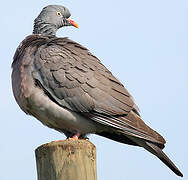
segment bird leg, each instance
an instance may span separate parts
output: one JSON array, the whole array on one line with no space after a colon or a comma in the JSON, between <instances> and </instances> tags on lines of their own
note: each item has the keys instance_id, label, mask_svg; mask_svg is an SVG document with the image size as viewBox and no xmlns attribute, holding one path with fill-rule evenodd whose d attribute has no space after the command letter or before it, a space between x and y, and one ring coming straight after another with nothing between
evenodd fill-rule
<instances>
[{"instance_id":1,"label":"bird leg","mask_svg":"<svg viewBox=\"0 0 188 180\"><path fill-rule=\"evenodd\" d=\"M69 140L67 141L72 140L76 140L80 139L89 140L89 138L84 135L79 135L81 134L77 132L77 133L72 134L72 136L69 135L67 138L68 139L62 140L58 140L55 142L63 142Z\"/></svg>"},{"instance_id":2,"label":"bird leg","mask_svg":"<svg viewBox=\"0 0 188 180\"><path fill-rule=\"evenodd\" d=\"M72 137L68 137L67 140L78 140L80 135L80 133L78 133L74 134Z\"/></svg>"},{"instance_id":3,"label":"bird leg","mask_svg":"<svg viewBox=\"0 0 188 180\"><path fill-rule=\"evenodd\" d=\"M78 132L76 135L75 133L75 135L71 137L67 137L67 139L63 140L57 140L54 142L63 142L71 140L78 140L80 135Z\"/></svg>"}]
</instances>

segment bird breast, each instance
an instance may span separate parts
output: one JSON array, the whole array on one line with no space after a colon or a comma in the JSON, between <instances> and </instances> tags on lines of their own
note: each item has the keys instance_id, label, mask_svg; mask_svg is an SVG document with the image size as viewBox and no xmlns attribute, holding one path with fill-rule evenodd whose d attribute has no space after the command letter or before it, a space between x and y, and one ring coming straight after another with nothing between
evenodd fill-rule
<instances>
[{"instance_id":1,"label":"bird breast","mask_svg":"<svg viewBox=\"0 0 188 180\"><path fill-rule=\"evenodd\" d=\"M26 40L24 40L17 49L12 67L13 68L12 75L12 83L13 93L16 100L21 109L26 113L34 116L45 125L56 130L64 132L64 130L76 131L82 134L94 133L96 130L95 123L87 119L79 114L75 112L69 110L60 106L51 100L44 92L40 87L36 86L33 78L34 66L34 60L33 55L36 50L37 46L28 46Z\"/></svg>"}]
</instances>

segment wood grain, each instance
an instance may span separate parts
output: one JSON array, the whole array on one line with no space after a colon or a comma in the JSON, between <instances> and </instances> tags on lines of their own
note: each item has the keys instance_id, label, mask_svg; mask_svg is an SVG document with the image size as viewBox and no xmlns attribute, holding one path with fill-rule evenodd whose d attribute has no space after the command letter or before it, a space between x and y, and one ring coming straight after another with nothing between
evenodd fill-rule
<instances>
[{"instance_id":1,"label":"wood grain","mask_svg":"<svg viewBox=\"0 0 188 180\"><path fill-rule=\"evenodd\" d=\"M95 147L90 141L86 140L67 140L63 141L56 141L42 145L35 150L37 169L38 180L97 180L96 165L96 149Z\"/></svg>"}]
</instances>

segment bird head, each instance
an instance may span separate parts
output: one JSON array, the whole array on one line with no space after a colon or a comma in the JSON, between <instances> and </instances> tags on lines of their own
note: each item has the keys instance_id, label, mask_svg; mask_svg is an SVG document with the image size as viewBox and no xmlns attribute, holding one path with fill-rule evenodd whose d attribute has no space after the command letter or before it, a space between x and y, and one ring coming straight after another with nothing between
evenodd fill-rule
<instances>
[{"instance_id":1,"label":"bird head","mask_svg":"<svg viewBox=\"0 0 188 180\"><path fill-rule=\"evenodd\" d=\"M71 16L70 12L66 7L58 5L51 5L44 7L34 22L34 28L33 33L36 34L40 34L48 36L55 36L58 29L65 26L73 26L77 28L79 27L77 23L69 18Z\"/></svg>"}]
</instances>

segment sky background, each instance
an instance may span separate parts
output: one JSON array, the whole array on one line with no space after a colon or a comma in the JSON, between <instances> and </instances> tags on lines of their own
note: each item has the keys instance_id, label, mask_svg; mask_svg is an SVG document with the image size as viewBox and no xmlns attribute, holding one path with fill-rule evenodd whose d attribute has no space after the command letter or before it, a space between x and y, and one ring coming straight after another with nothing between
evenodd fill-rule
<instances>
[{"instance_id":1,"label":"sky background","mask_svg":"<svg viewBox=\"0 0 188 180\"><path fill-rule=\"evenodd\" d=\"M0 50L1 54L0 67L0 80L1 84L0 103L1 122L0 127L0 179L3 180L15 179L20 180L37 180L34 150L42 144L55 140L65 139L65 136L55 131L44 126L34 118L23 113L15 102L12 92L11 83L11 68L12 58L17 47L22 40L28 35L32 33L33 25L33 21L44 6L51 4L57 4L64 5L69 8L72 14L72 18L80 25L79 29L69 27L59 30L57 35L62 37L67 36L85 46L102 61L125 86L133 96L141 111L142 117L147 124L163 135L167 142L164 150L184 174L184 179L188 179L188 120L187 116L188 108L188 21L188 0L118 0L114 1L110 0L106 1L94 0L96 1L66 0L62 1L56 0L48 0L44 1L38 0L27 1L21 0L13 1L7 0L1 2L0 21L1 22L0 29ZM166 179L174 180L179 179L163 163L152 155L141 148L122 144L94 135L90 135L90 140L97 146L97 160L98 180L133 180L140 179L151 180Z\"/></svg>"}]
</instances>

